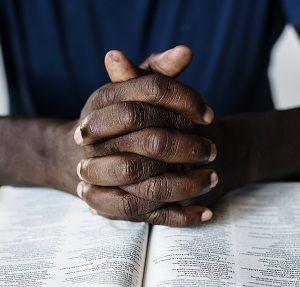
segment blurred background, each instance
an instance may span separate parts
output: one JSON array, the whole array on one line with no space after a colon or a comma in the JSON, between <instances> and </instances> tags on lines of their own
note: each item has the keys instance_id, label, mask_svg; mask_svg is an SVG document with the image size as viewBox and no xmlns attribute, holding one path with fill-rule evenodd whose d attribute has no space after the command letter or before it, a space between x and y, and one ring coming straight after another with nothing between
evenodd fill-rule
<instances>
[{"instance_id":1,"label":"blurred background","mask_svg":"<svg viewBox=\"0 0 300 287\"><path fill-rule=\"evenodd\" d=\"M271 66L270 65L269 75L271 80L274 100L277 108L286 108L300 106L300 40L296 33L292 27L287 26L281 37L274 48L272 55ZM0 60L0 114L3 115L7 114L8 109L7 88L3 63L2 54Z\"/></svg>"}]
</instances>

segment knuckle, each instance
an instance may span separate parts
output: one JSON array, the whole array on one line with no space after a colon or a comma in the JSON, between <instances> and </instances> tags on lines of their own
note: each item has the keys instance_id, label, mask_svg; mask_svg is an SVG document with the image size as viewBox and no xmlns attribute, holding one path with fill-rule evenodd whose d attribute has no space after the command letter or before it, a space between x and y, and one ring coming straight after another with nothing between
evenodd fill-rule
<instances>
[{"instance_id":1,"label":"knuckle","mask_svg":"<svg viewBox=\"0 0 300 287\"><path fill-rule=\"evenodd\" d=\"M170 90L170 80L166 77L160 74L153 74L148 77L146 81L146 84L151 96L153 101L158 103L161 102L165 102L166 98L167 95Z\"/></svg>"},{"instance_id":2,"label":"knuckle","mask_svg":"<svg viewBox=\"0 0 300 287\"><path fill-rule=\"evenodd\" d=\"M128 218L134 217L135 216L139 214L139 207L138 198L134 196L126 195L128 196L123 196L120 202L119 209L119 214L120 212L121 216L125 216Z\"/></svg>"},{"instance_id":3,"label":"knuckle","mask_svg":"<svg viewBox=\"0 0 300 287\"><path fill-rule=\"evenodd\" d=\"M166 225L168 220L168 211L164 209L160 209L160 210L153 211L150 215L148 219L148 222L155 225Z\"/></svg>"},{"instance_id":4,"label":"knuckle","mask_svg":"<svg viewBox=\"0 0 300 287\"><path fill-rule=\"evenodd\" d=\"M162 202L170 200L170 199L172 195L172 189L169 181L163 176L161 176L154 178L150 179L148 183L145 187L144 191L148 200L157 201Z\"/></svg>"},{"instance_id":5,"label":"knuckle","mask_svg":"<svg viewBox=\"0 0 300 287\"><path fill-rule=\"evenodd\" d=\"M195 124L189 119L179 114L172 113L172 122L175 128L184 129L192 130L195 126Z\"/></svg>"},{"instance_id":6,"label":"knuckle","mask_svg":"<svg viewBox=\"0 0 300 287\"><path fill-rule=\"evenodd\" d=\"M178 212L173 213L171 209L162 209L154 211L150 214L148 218L148 222L153 224L160 225L165 225L173 227L185 227L190 226L194 224L193 220L183 212L178 211Z\"/></svg>"},{"instance_id":7,"label":"knuckle","mask_svg":"<svg viewBox=\"0 0 300 287\"><path fill-rule=\"evenodd\" d=\"M107 84L103 86L95 91L91 96L91 106L95 109L101 108L107 106L115 101L115 98L116 94L114 89L112 89L112 84Z\"/></svg>"},{"instance_id":8,"label":"knuckle","mask_svg":"<svg viewBox=\"0 0 300 287\"><path fill-rule=\"evenodd\" d=\"M146 138L144 148L146 152L154 156L159 157L166 156L169 154L171 146L172 146L172 142L171 138L169 134L166 130L160 129L154 129L156 130L151 130Z\"/></svg>"},{"instance_id":9,"label":"knuckle","mask_svg":"<svg viewBox=\"0 0 300 287\"><path fill-rule=\"evenodd\" d=\"M125 157L121 165L121 175L127 182L128 180L132 182L138 180L140 177L143 170L143 165L141 159L137 158L131 159L132 158L127 158Z\"/></svg>"},{"instance_id":10,"label":"knuckle","mask_svg":"<svg viewBox=\"0 0 300 287\"><path fill-rule=\"evenodd\" d=\"M127 128L137 128L141 126L141 125L144 121L144 111L142 107L141 103L126 102L124 102L120 104L119 103L116 114L119 122L124 124Z\"/></svg>"}]
</instances>

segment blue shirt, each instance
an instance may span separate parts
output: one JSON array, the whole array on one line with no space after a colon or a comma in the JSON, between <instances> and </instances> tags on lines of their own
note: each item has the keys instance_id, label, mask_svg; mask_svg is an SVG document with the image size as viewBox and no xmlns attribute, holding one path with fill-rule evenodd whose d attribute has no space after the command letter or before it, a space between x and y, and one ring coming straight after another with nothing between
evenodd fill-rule
<instances>
[{"instance_id":1,"label":"blue shirt","mask_svg":"<svg viewBox=\"0 0 300 287\"><path fill-rule=\"evenodd\" d=\"M287 22L295 25L300 24L300 0L294 0L151 0L60 0L30 0L22 1L0 0L0 14L1 40L8 80L11 105L11 114L17 115L68 118L76 118L92 91L106 83L108 79L103 63L103 59L107 51L114 49L122 50L137 64L153 52L165 50L179 44L189 45L194 53L194 59L189 68L180 76L179 80L197 89L200 93L215 110L217 115L227 115L244 112L265 110L273 107L267 73L271 49Z\"/></svg>"}]
</instances>

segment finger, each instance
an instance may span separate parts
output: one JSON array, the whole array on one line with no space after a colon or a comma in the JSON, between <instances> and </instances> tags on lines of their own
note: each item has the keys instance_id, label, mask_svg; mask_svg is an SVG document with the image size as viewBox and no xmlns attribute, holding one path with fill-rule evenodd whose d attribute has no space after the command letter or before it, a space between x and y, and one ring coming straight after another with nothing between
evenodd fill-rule
<instances>
[{"instance_id":1,"label":"finger","mask_svg":"<svg viewBox=\"0 0 300 287\"><path fill-rule=\"evenodd\" d=\"M203 164L211 162L216 158L217 152L216 146L208 139L200 137L197 135L187 134L174 130L158 128L145 128L145 129L127 134L95 145L90 150L89 157L91 157L107 155L118 152L128 152L137 154L169 163L199 163Z\"/></svg>"},{"instance_id":2,"label":"finger","mask_svg":"<svg viewBox=\"0 0 300 287\"><path fill-rule=\"evenodd\" d=\"M192 51L186 46L180 45L161 53L153 54L148 58L140 65L141 69L137 67L125 56L123 52L115 50L110 51L106 54L105 59L105 66L109 76L112 82L121 82L129 80L140 76L145 75L145 70L149 72L156 73L160 73L170 77L174 77L181 73L189 64L192 58Z\"/></svg>"},{"instance_id":3,"label":"finger","mask_svg":"<svg viewBox=\"0 0 300 287\"><path fill-rule=\"evenodd\" d=\"M220 183L220 187L218 184L214 189L213 192L209 192L198 197L193 198L176 202L176 204L183 206L195 205L210 206L214 203L227 192L224 191L224 188L221 188L222 185Z\"/></svg>"},{"instance_id":4,"label":"finger","mask_svg":"<svg viewBox=\"0 0 300 287\"><path fill-rule=\"evenodd\" d=\"M143 75L143 72L137 67L125 56L123 52L115 50L111 50L106 54L105 59L105 66L107 71L110 78L113 83L126 81L137 77Z\"/></svg>"},{"instance_id":5,"label":"finger","mask_svg":"<svg viewBox=\"0 0 300 287\"><path fill-rule=\"evenodd\" d=\"M208 221L212 218L213 214L211 210L205 207L194 205L185 207L174 205L168 206L160 208L147 214L143 216L148 223L155 225L164 225L172 227L185 227L198 225L201 223Z\"/></svg>"},{"instance_id":6,"label":"finger","mask_svg":"<svg viewBox=\"0 0 300 287\"><path fill-rule=\"evenodd\" d=\"M146 214L164 205L162 203L149 201L132 195L122 190L117 187L104 187L92 185L82 181L78 184L77 191L78 196L84 200L91 208L101 212L101 214L104 214L108 216L121 218L125 220L129 220L140 215Z\"/></svg>"},{"instance_id":7,"label":"finger","mask_svg":"<svg viewBox=\"0 0 300 287\"><path fill-rule=\"evenodd\" d=\"M199 169L186 172L170 172L158 175L132 185L121 186L121 188L131 194L151 201L168 202L174 202L198 197L206 193L216 186L218 179L216 172L209 169Z\"/></svg>"},{"instance_id":8,"label":"finger","mask_svg":"<svg viewBox=\"0 0 300 287\"><path fill-rule=\"evenodd\" d=\"M161 53L153 54L143 62L140 66L140 68L151 71L151 72L158 73L171 77L175 77L181 73L190 63L192 59L192 51L188 46L180 45Z\"/></svg>"},{"instance_id":9,"label":"finger","mask_svg":"<svg viewBox=\"0 0 300 287\"><path fill-rule=\"evenodd\" d=\"M83 160L78 164L77 171L79 178L91 184L103 186L117 186L130 184L138 182L163 172L165 172L172 167L166 163L132 154L121 154L119 155L116 154L99 158L92 158Z\"/></svg>"},{"instance_id":10,"label":"finger","mask_svg":"<svg viewBox=\"0 0 300 287\"><path fill-rule=\"evenodd\" d=\"M126 220L136 222L140 222L144 221L154 225L163 225L171 227L186 227L198 225L204 222L208 221L213 217L213 213L210 209L198 205L194 205L186 207L177 206L177 205L162 207L156 210L144 215L138 215L134 217L124 216L111 216L101 212L102 211L93 210L92 214L96 214L112 220Z\"/></svg>"},{"instance_id":11,"label":"finger","mask_svg":"<svg viewBox=\"0 0 300 287\"><path fill-rule=\"evenodd\" d=\"M171 110L180 114L199 124L208 124L212 122L214 116L212 110L203 100L195 90L180 83L173 79L158 74L154 74L133 79L125 82L106 85L94 92L87 102L82 114L83 116L89 114L91 111L96 110L120 101L138 101L147 103L156 106Z\"/></svg>"},{"instance_id":12,"label":"finger","mask_svg":"<svg viewBox=\"0 0 300 287\"><path fill-rule=\"evenodd\" d=\"M104 139L118 136L149 127L157 126L174 128L184 130L190 130L195 126L191 121L184 117L163 109L154 107L154 106L139 102L122 102L91 112L86 118L82 120L81 125L75 130L74 138L77 144L84 146Z\"/></svg>"},{"instance_id":13,"label":"finger","mask_svg":"<svg viewBox=\"0 0 300 287\"><path fill-rule=\"evenodd\" d=\"M93 212L111 219L139 221L144 221L158 225L166 225L174 227L182 227L194 225L210 220L212 217L212 212L207 208L197 205L185 207L175 205L169 206L165 206L161 203L144 200L131 195L117 188L99 187L90 185L82 181L78 186L78 195L91 207Z\"/></svg>"}]
</instances>

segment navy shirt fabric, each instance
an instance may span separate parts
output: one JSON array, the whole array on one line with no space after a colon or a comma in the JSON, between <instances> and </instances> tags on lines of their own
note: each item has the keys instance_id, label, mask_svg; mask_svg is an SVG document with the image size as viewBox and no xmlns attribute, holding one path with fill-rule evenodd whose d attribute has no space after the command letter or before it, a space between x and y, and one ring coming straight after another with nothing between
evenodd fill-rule
<instances>
[{"instance_id":1,"label":"navy shirt fabric","mask_svg":"<svg viewBox=\"0 0 300 287\"><path fill-rule=\"evenodd\" d=\"M193 62L178 79L193 87L201 94L220 116L245 112L266 110L273 108L267 72L271 49L287 22L296 25L300 24L300 0L160 0L28 0L24 1L10 0L0 0L0 29L1 41L9 87L11 115L54 117L69 119L78 117L85 102L94 90L109 81L103 63L105 53L111 49L123 50L136 64L140 62L153 52L165 50L179 44L189 45L194 53Z\"/></svg>"}]
</instances>

